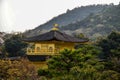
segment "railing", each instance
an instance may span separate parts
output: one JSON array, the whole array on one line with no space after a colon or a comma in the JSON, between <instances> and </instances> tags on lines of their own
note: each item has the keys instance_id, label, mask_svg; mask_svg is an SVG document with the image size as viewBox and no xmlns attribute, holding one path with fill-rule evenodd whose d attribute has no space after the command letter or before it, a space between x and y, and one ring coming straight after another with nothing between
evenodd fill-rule
<instances>
[{"instance_id":1,"label":"railing","mask_svg":"<svg viewBox=\"0 0 120 80\"><path fill-rule=\"evenodd\" d=\"M31 48L27 49L27 55L58 55L59 54L59 50L55 50L55 49L51 51L46 49L41 49L40 51L36 51L33 49L29 49Z\"/></svg>"}]
</instances>

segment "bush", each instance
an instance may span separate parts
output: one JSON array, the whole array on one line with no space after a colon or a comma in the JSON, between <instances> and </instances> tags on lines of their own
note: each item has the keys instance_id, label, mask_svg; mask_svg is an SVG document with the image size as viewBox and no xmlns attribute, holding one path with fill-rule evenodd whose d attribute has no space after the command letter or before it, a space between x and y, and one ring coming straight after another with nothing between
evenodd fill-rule
<instances>
[{"instance_id":1,"label":"bush","mask_svg":"<svg viewBox=\"0 0 120 80\"><path fill-rule=\"evenodd\" d=\"M28 62L30 61L23 59L19 60L21 61L16 61L4 60L0 60L0 80L3 80L1 79L6 80L38 80L39 78L37 74L37 71L33 65Z\"/></svg>"}]
</instances>

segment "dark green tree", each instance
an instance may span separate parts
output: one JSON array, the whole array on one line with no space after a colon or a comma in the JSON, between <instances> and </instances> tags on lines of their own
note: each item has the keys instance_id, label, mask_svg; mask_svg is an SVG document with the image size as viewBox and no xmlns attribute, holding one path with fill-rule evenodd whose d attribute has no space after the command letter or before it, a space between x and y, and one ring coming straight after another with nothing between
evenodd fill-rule
<instances>
[{"instance_id":1,"label":"dark green tree","mask_svg":"<svg viewBox=\"0 0 120 80\"><path fill-rule=\"evenodd\" d=\"M81 39L83 39L90 40L82 33L77 33L73 35L75 36L74 37Z\"/></svg>"},{"instance_id":2,"label":"dark green tree","mask_svg":"<svg viewBox=\"0 0 120 80\"><path fill-rule=\"evenodd\" d=\"M109 60L112 55L111 51L112 49L116 49L120 47L120 33L116 32L112 32L106 39L101 40L98 42L98 46L100 46L103 50L103 55L104 59L108 59Z\"/></svg>"},{"instance_id":3,"label":"dark green tree","mask_svg":"<svg viewBox=\"0 0 120 80\"><path fill-rule=\"evenodd\" d=\"M26 43L22 41L23 36L21 35L23 34L16 34L18 35L13 34L11 38L10 36L10 38L5 40L4 47L5 45L5 50L7 51L8 55L8 56L12 57L17 56L23 56L25 54L25 50L23 49L28 45Z\"/></svg>"},{"instance_id":4,"label":"dark green tree","mask_svg":"<svg viewBox=\"0 0 120 80\"><path fill-rule=\"evenodd\" d=\"M82 47L77 50L73 50L75 51L65 49L64 51L60 52L60 55L56 56L54 56L50 59L48 61L48 70L42 71L43 70L39 70L40 75L42 74L43 75L50 78L50 77L54 79L65 80L97 80L99 76L99 80L103 80L101 78L101 74L104 69L104 66L102 61L101 63L98 57L98 54L102 53L101 52L101 48L97 47L98 46L88 45L83 45ZM43 72L45 73L42 73Z\"/></svg>"},{"instance_id":5,"label":"dark green tree","mask_svg":"<svg viewBox=\"0 0 120 80\"><path fill-rule=\"evenodd\" d=\"M105 65L106 69L110 69L116 71L120 73L120 68L119 70L120 66L120 33L116 32L112 32L106 39L101 40L98 44L101 48L102 46L103 52L102 57L103 55L102 59L103 57L106 61L106 67Z\"/></svg>"}]
</instances>

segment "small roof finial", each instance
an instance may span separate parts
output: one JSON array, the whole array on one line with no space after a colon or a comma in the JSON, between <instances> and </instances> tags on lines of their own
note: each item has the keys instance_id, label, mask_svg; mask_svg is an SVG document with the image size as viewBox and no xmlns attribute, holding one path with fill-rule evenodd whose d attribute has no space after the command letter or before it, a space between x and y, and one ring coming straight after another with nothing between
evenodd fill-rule
<instances>
[{"instance_id":1,"label":"small roof finial","mask_svg":"<svg viewBox=\"0 0 120 80\"><path fill-rule=\"evenodd\" d=\"M56 31L60 29L58 27L59 25L58 24L54 24L53 28L51 29Z\"/></svg>"}]
</instances>

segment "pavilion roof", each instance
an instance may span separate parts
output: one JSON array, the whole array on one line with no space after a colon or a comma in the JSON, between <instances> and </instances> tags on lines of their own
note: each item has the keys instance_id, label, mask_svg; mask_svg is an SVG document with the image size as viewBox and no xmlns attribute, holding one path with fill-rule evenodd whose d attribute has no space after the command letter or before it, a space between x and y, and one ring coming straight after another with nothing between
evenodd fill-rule
<instances>
[{"instance_id":1,"label":"pavilion roof","mask_svg":"<svg viewBox=\"0 0 120 80\"><path fill-rule=\"evenodd\" d=\"M48 41L54 41L52 40L57 41L71 42L78 42L83 43L81 42L86 42L89 40L87 39L79 39L71 36L67 34L63 33L58 30L52 30L48 32L40 35L28 38L24 39L24 41L29 42L35 42Z\"/></svg>"}]
</instances>

